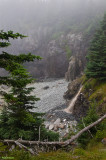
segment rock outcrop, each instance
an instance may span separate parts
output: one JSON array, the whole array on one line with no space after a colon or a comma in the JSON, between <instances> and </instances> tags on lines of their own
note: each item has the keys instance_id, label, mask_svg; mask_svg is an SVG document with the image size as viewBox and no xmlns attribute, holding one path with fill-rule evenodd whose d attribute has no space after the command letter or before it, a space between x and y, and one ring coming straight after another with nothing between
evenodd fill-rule
<instances>
[{"instance_id":1,"label":"rock outcrop","mask_svg":"<svg viewBox=\"0 0 106 160\"><path fill-rule=\"evenodd\" d=\"M86 63L86 57L89 44L89 40L86 40L85 42L84 37L82 33L72 34L70 33L67 35L68 39L68 45L69 45L72 52L72 55L70 59L69 60L69 64L68 69L65 75L66 80L69 81L71 80L72 81L82 74L84 70Z\"/></svg>"},{"instance_id":2,"label":"rock outcrop","mask_svg":"<svg viewBox=\"0 0 106 160\"><path fill-rule=\"evenodd\" d=\"M54 77L58 78L66 76L65 77L67 81L68 81L76 79L77 77L81 75L84 70L86 63L86 57L89 44L89 39L85 41L82 33L74 33L69 32L69 33L66 34L66 33L58 35L55 39L48 41L47 45L46 42L44 47L42 44L41 50L40 48L39 52L43 58L43 59L39 64L39 62L35 65L36 71L36 76L39 77L41 76L46 77ZM33 74L35 74L34 72Z\"/></svg>"},{"instance_id":3,"label":"rock outcrop","mask_svg":"<svg viewBox=\"0 0 106 160\"><path fill-rule=\"evenodd\" d=\"M79 97L78 97L76 102L74 106L73 113L74 116L76 120L80 120L82 117L86 116L87 112L89 108L89 103L87 99L85 97L83 93L80 93Z\"/></svg>"},{"instance_id":4,"label":"rock outcrop","mask_svg":"<svg viewBox=\"0 0 106 160\"><path fill-rule=\"evenodd\" d=\"M64 94L64 98L68 100L71 100L75 95L79 89L81 84L81 80L79 79L75 79L75 80L69 83L68 85L68 89Z\"/></svg>"},{"instance_id":5,"label":"rock outcrop","mask_svg":"<svg viewBox=\"0 0 106 160\"><path fill-rule=\"evenodd\" d=\"M85 97L82 91L80 91L80 93L77 98L74 104L74 105L73 109L72 114L75 118L76 120L80 120L81 117L85 116L89 107L89 103L87 99ZM74 81L70 82L68 86L68 90L64 93L64 98L66 99L67 103L67 105L69 105L77 93L78 93L81 86L81 79L79 78L75 79Z\"/></svg>"}]
</instances>

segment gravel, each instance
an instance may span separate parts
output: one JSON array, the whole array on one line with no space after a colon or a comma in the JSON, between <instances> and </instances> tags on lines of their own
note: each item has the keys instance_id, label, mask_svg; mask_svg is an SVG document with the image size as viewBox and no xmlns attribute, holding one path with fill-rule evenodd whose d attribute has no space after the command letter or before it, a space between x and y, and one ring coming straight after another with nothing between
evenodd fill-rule
<instances>
[{"instance_id":1,"label":"gravel","mask_svg":"<svg viewBox=\"0 0 106 160\"><path fill-rule=\"evenodd\" d=\"M65 79L57 79L59 80L54 80L43 82L38 82L30 85L31 87L35 87L34 91L33 89L33 94L36 95L37 98L40 98L40 100L35 103L35 105L37 108L32 111L37 112L43 112L43 113L47 112L52 109L58 106L61 106L65 104L65 101L63 97L65 91L67 90L68 82L65 81ZM46 88L48 89L45 89Z\"/></svg>"}]
</instances>

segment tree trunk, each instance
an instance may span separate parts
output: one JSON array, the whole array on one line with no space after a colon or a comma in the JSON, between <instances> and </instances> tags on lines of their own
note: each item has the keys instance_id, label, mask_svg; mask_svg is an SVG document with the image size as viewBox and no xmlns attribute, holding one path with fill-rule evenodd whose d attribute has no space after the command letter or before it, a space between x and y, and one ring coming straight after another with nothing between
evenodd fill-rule
<instances>
[{"instance_id":1,"label":"tree trunk","mask_svg":"<svg viewBox=\"0 0 106 160\"><path fill-rule=\"evenodd\" d=\"M7 140L1 141L5 144L9 144L10 143L11 144L16 143L18 145L22 144L27 145L39 145L46 146L44 145L52 146L50 145L55 146L63 147L64 146L65 147L69 145L74 145L73 141L75 141L78 137L79 139L80 135L87 131L91 128L95 126L105 119L106 118L106 114L103 116L95 122L86 127L80 131L74 136L70 139L64 142L47 142L33 141L19 140L16 141L12 140ZM28 149L26 148L25 147L25 146L24 145L23 148ZM23 146L21 146L19 146L21 147Z\"/></svg>"}]
</instances>

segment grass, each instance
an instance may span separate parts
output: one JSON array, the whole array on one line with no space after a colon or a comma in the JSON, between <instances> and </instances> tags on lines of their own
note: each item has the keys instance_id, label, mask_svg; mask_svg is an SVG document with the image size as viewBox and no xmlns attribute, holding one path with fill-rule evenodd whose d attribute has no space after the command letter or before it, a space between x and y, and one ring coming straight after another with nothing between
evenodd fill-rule
<instances>
[{"instance_id":1,"label":"grass","mask_svg":"<svg viewBox=\"0 0 106 160\"><path fill-rule=\"evenodd\" d=\"M25 150L19 150L21 151L17 150L17 151L15 150L10 153L12 154L8 154L7 157L14 157L14 160L106 160L106 150L102 144L98 144L100 145L96 145L92 147L90 145L90 149L89 146L87 150L85 150L81 148L77 148L73 151L67 152L60 150L59 150L55 152L41 153L37 156L36 155L34 156L30 155L29 153L24 151Z\"/></svg>"},{"instance_id":2,"label":"grass","mask_svg":"<svg viewBox=\"0 0 106 160\"><path fill-rule=\"evenodd\" d=\"M84 75L82 78L83 88L83 90L81 90L85 93L84 94L88 100L88 101L93 102L91 101L96 101L98 105L96 106L102 109L101 110L100 112L102 113L106 112L106 82L99 81L95 79L89 79L88 81Z\"/></svg>"}]
</instances>

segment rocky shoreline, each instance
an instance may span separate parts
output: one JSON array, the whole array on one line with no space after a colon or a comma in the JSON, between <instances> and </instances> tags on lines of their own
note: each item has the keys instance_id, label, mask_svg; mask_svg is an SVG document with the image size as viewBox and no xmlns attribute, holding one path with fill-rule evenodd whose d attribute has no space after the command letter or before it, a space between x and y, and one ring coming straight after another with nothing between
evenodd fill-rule
<instances>
[{"instance_id":1,"label":"rocky shoreline","mask_svg":"<svg viewBox=\"0 0 106 160\"><path fill-rule=\"evenodd\" d=\"M68 83L65 79L47 79L47 80L33 84L33 85L35 88L36 89L32 92L38 97L40 97L40 101L36 102L36 104L35 104L38 108L33 111L36 112L41 112L45 113L44 117L43 117L45 120L45 127L49 130L51 130L55 132L58 132L61 138L67 136L69 132L73 132L72 133L76 131L75 127L76 129L77 122L75 118L72 114L68 113L67 113L63 110L67 108L67 104L65 99L63 96L67 89Z\"/></svg>"},{"instance_id":2,"label":"rocky shoreline","mask_svg":"<svg viewBox=\"0 0 106 160\"><path fill-rule=\"evenodd\" d=\"M35 88L32 94L36 95L36 97L40 97L40 101L37 101L35 104L36 107L38 107L33 110L35 112L40 112L45 113L44 117L43 117L45 120L45 127L49 130L51 130L59 133L60 137L64 137L70 132L75 132L75 127L76 129L77 122L75 118L72 114L68 113L67 113L63 110L67 108L67 106L66 101L63 96L67 89L68 83L65 79L53 79L49 80L47 79L46 81L34 83L28 86L33 87Z\"/></svg>"},{"instance_id":3,"label":"rocky shoreline","mask_svg":"<svg viewBox=\"0 0 106 160\"><path fill-rule=\"evenodd\" d=\"M64 110L67 106L64 104L65 105L58 106L53 109L50 110L46 113L44 117L45 121L45 127L49 130L51 130L59 133L60 137L61 138L65 137L64 138L70 133L68 132L76 132L76 128L75 130L77 123L77 121L76 121L74 116L72 114L64 112Z\"/></svg>"},{"instance_id":4,"label":"rocky shoreline","mask_svg":"<svg viewBox=\"0 0 106 160\"><path fill-rule=\"evenodd\" d=\"M33 87L35 88L32 93L34 95L39 98L41 99L38 101L36 101L35 106L36 107L38 107L33 110L35 112L41 112L45 113L52 109L56 108L55 107L64 105L66 101L65 100L63 97L64 93L67 89L68 83L65 79L60 79L54 80L54 79L49 81L47 80L43 82L38 82L30 85L28 86Z\"/></svg>"}]
</instances>

